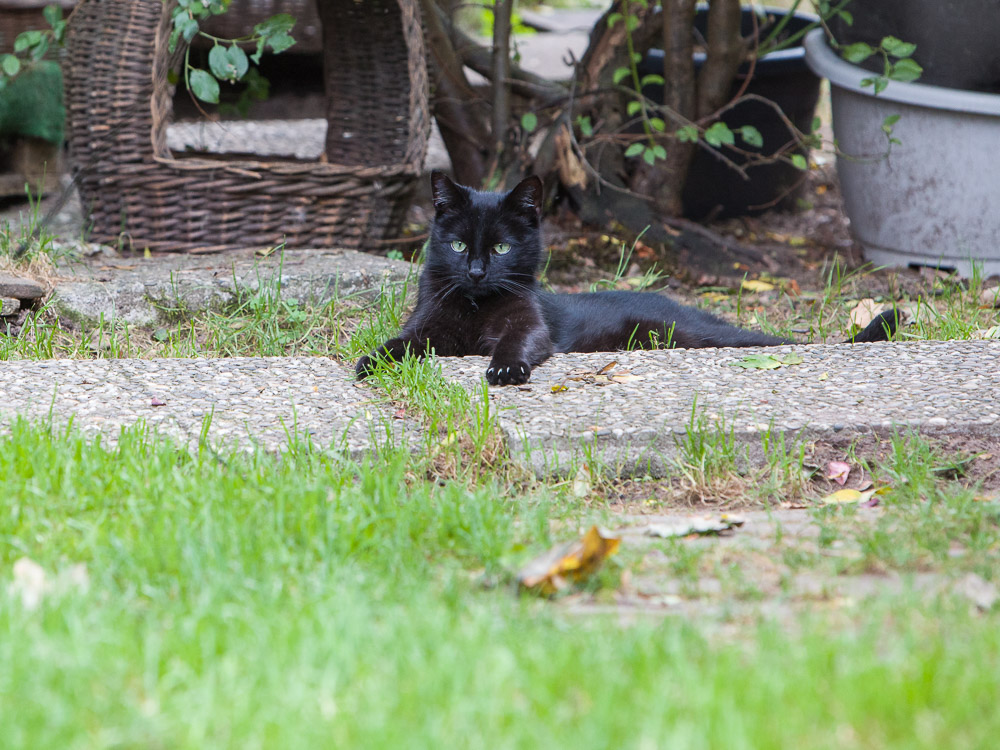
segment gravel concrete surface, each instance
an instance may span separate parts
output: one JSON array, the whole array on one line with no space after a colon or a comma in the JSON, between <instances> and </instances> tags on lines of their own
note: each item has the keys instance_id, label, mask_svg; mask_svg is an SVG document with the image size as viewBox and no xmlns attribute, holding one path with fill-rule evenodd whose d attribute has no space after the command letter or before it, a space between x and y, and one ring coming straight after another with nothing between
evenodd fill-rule
<instances>
[{"instance_id":1,"label":"gravel concrete surface","mask_svg":"<svg viewBox=\"0 0 1000 750\"><path fill-rule=\"evenodd\" d=\"M348 250L323 249L319 250L288 250L263 256L251 250L209 255L161 254L147 258L140 256L122 256L110 251L97 252L81 260L60 263L53 291L53 304L61 319L94 326L102 317L106 322L117 319L136 325L152 325L179 311L189 314L208 309L218 309L236 300L240 293L254 293L263 285L280 283L282 298L323 303L334 297L378 292L384 285L403 282L410 270L408 263Z\"/></svg>"},{"instance_id":2,"label":"gravel concrete surface","mask_svg":"<svg viewBox=\"0 0 1000 750\"><path fill-rule=\"evenodd\" d=\"M577 460L586 460L608 475L664 474L693 422L710 431L723 429L743 451L749 466L765 462L764 434L794 440L848 440L855 436L911 428L928 435L1000 436L1000 341L957 341L857 345L818 345L753 349L686 350L558 355L534 371L527 386L489 389L512 460L543 476L562 473ZM211 440L281 449L294 425L321 446L340 445L356 456L391 437L416 436L420 428L412 417L400 421L378 404L375 390L354 382L352 369L325 358L233 358L213 359L0 361L0 426L18 415L65 424L71 417L78 428L114 438L121 428L140 421L195 445L206 415L212 414ZM439 359L444 375L470 388L478 385L488 362L482 357ZM748 355L763 353L783 356L794 350L804 362L771 370L745 370L730 365Z\"/></svg>"},{"instance_id":3,"label":"gravel concrete surface","mask_svg":"<svg viewBox=\"0 0 1000 750\"><path fill-rule=\"evenodd\" d=\"M376 402L374 391L355 382L353 371L326 358L231 358L223 359L83 360L0 361L0 431L8 428L15 416L62 426L70 421L86 434L99 434L113 443L123 428L141 423L188 446L197 447L206 421L210 419L207 436L212 447L262 448L274 451L286 449L292 438L310 438L314 445L355 456L415 436L416 428L396 420Z\"/></svg>"},{"instance_id":4,"label":"gravel concrete surface","mask_svg":"<svg viewBox=\"0 0 1000 750\"><path fill-rule=\"evenodd\" d=\"M787 445L793 440L844 439L869 432L889 433L898 428L913 428L926 434L1000 435L1000 341L931 341L907 343L804 345L757 349L715 349L556 355L535 370L526 387L490 387L490 398L500 411L500 423L513 458L541 474L560 473L577 458L591 458L609 474L662 474L695 418L710 429L724 429L746 452L751 465L764 462L763 435L784 436ZM468 386L480 380L488 364L486 358L441 359L444 375ZM732 364L754 354L783 356L792 352L799 354L804 362L770 370L738 368ZM599 375L612 362L614 367Z\"/></svg>"}]
</instances>

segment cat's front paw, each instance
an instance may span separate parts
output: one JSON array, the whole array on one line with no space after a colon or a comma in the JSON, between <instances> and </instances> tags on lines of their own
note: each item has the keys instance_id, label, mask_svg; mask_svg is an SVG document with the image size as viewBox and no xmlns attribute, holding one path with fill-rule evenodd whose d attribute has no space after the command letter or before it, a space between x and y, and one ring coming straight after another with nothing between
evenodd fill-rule
<instances>
[{"instance_id":1,"label":"cat's front paw","mask_svg":"<svg viewBox=\"0 0 1000 750\"><path fill-rule=\"evenodd\" d=\"M373 374L375 364L373 358L368 355L364 355L358 361L356 367L356 377L358 380L362 380Z\"/></svg>"},{"instance_id":2,"label":"cat's front paw","mask_svg":"<svg viewBox=\"0 0 1000 750\"><path fill-rule=\"evenodd\" d=\"M490 365L486 372L486 376L487 382L491 385L515 385L527 382L530 377L531 369L529 364L523 361L519 361L512 364L506 363L501 364L494 361Z\"/></svg>"}]
</instances>

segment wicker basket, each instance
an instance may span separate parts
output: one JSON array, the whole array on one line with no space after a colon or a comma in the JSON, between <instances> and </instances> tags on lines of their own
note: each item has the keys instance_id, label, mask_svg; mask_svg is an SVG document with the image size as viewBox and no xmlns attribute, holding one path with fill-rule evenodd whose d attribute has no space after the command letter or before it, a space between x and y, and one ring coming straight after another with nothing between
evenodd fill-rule
<instances>
[{"instance_id":1,"label":"wicker basket","mask_svg":"<svg viewBox=\"0 0 1000 750\"><path fill-rule=\"evenodd\" d=\"M64 67L71 157L96 241L155 251L200 252L259 246L376 248L397 235L414 183L421 173L429 129L427 81L417 0L322 0L328 119L326 162L264 161L170 153L165 143L172 87L167 82L168 71L178 62L181 52L167 53L170 7L161 0L81 0L69 27Z\"/></svg>"}]
</instances>

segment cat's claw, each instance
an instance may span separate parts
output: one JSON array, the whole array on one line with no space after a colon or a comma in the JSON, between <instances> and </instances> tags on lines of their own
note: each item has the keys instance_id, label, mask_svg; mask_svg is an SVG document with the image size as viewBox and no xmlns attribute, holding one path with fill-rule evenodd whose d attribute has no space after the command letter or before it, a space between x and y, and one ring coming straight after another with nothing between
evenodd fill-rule
<instances>
[{"instance_id":1,"label":"cat's claw","mask_svg":"<svg viewBox=\"0 0 1000 750\"><path fill-rule=\"evenodd\" d=\"M526 363L515 363L515 364L503 367L495 366L489 367L486 372L486 376L487 382L491 385L515 385L525 383L529 379L531 370L530 366Z\"/></svg>"}]
</instances>

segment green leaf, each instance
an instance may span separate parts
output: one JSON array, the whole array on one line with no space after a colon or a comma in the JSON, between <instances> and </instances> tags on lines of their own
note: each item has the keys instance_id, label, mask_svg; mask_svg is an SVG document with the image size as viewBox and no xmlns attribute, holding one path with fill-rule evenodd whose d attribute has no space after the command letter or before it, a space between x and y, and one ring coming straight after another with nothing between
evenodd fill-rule
<instances>
[{"instance_id":1,"label":"green leaf","mask_svg":"<svg viewBox=\"0 0 1000 750\"><path fill-rule=\"evenodd\" d=\"M795 352L790 352L782 356L774 355L775 359L782 364L787 366L799 364L803 364L804 360L801 355Z\"/></svg>"},{"instance_id":2,"label":"green leaf","mask_svg":"<svg viewBox=\"0 0 1000 750\"><path fill-rule=\"evenodd\" d=\"M186 42L190 42L199 31L199 27L198 22L194 19L186 16L180 24L181 35Z\"/></svg>"},{"instance_id":3,"label":"green leaf","mask_svg":"<svg viewBox=\"0 0 1000 750\"><path fill-rule=\"evenodd\" d=\"M851 26L853 25L853 15L849 12L845 10L840 10L837 14L839 17L846 25Z\"/></svg>"},{"instance_id":4,"label":"green leaf","mask_svg":"<svg viewBox=\"0 0 1000 750\"><path fill-rule=\"evenodd\" d=\"M15 40L14 49L14 53L22 52L39 44L43 38L43 33L36 30L31 30L20 33Z\"/></svg>"},{"instance_id":5,"label":"green leaf","mask_svg":"<svg viewBox=\"0 0 1000 750\"><path fill-rule=\"evenodd\" d=\"M63 16L62 8L57 5L49 5L44 8L43 12L43 16L46 21L51 27L55 28L60 21L62 20Z\"/></svg>"},{"instance_id":6,"label":"green leaf","mask_svg":"<svg viewBox=\"0 0 1000 750\"><path fill-rule=\"evenodd\" d=\"M886 117L883 121L881 127L882 131L888 135L892 133L894 125L900 120L900 114L894 114Z\"/></svg>"},{"instance_id":7,"label":"green leaf","mask_svg":"<svg viewBox=\"0 0 1000 750\"><path fill-rule=\"evenodd\" d=\"M589 137L593 135L593 127L589 116L578 116L577 120L577 124L579 127L581 132L585 137Z\"/></svg>"},{"instance_id":8,"label":"green leaf","mask_svg":"<svg viewBox=\"0 0 1000 750\"><path fill-rule=\"evenodd\" d=\"M820 129L822 124L822 119L818 116L813 118L811 123L810 132L814 132Z\"/></svg>"},{"instance_id":9,"label":"green leaf","mask_svg":"<svg viewBox=\"0 0 1000 750\"><path fill-rule=\"evenodd\" d=\"M30 53L31 60L38 61L44 58L48 51L49 47L49 41L48 37L43 37L42 40L31 48Z\"/></svg>"},{"instance_id":10,"label":"green leaf","mask_svg":"<svg viewBox=\"0 0 1000 750\"><path fill-rule=\"evenodd\" d=\"M749 125L745 125L740 130L742 140L749 145L755 147L759 148L763 146L763 137L758 129Z\"/></svg>"},{"instance_id":11,"label":"green leaf","mask_svg":"<svg viewBox=\"0 0 1000 750\"><path fill-rule=\"evenodd\" d=\"M887 86L889 82L887 78L883 76L874 79L874 92L876 95L884 91Z\"/></svg>"},{"instance_id":12,"label":"green leaf","mask_svg":"<svg viewBox=\"0 0 1000 750\"><path fill-rule=\"evenodd\" d=\"M896 81L904 82L908 82L916 80L922 75L923 71L922 67L911 58L900 60L893 64L889 74L889 78Z\"/></svg>"},{"instance_id":13,"label":"green leaf","mask_svg":"<svg viewBox=\"0 0 1000 750\"><path fill-rule=\"evenodd\" d=\"M780 367L782 363L772 356L764 354L756 354L747 356L736 362L729 363L731 366L746 369L776 369Z\"/></svg>"},{"instance_id":14,"label":"green leaf","mask_svg":"<svg viewBox=\"0 0 1000 750\"><path fill-rule=\"evenodd\" d=\"M792 154L790 157L792 164L797 168L804 171L808 169L808 163L806 159L803 155L799 154Z\"/></svg>"},{"instance_id":15,"label":"green leaf","mask_svg":"<svg viewBox=\"0 0 1000 750\"><path fill-rule=\"evenodd\" d=\"M698 129L694 126L689 125L680 127L675 133L678 139L682 142L691 142L693 143L698 141L699 135Z\"/></svg>"},{"instance_id":16,"label":"green leaf","mask_svg":"<svg viewBox=\"0 0 1000 750\"><path fill-rule=\"evenodd\" d=\"M528 133L534 132L537 127L538 121L537 115L532 112L527 112L522 115L520 122L523 129Z\"/></svg>"},{"instance_id":17,"label":"green leaf","mask_svg":"<svg viewBox=\"0 0 1000 750\"><path fill-rule=\"evenodd\" d=\"M634 15L628 15L626 18L626 27L628 31L635 31L638 27L640 22L638 17Z\"/></svg>"},{"instance_id":18,"label":"green leaf","mask_svg":"<svg viewBox=\"0 0 1000 750\"><path fill-rule=\"evenodd\" d=\"M875 54L875 49L863 42L860 42L848 45L841 48L841 56L850 63L860 63Z\"/></svg>"},{"instance_id":19,"label":"green leaf","mask_svg":"<svg viewBox=\"0 0 1000 750\"><path fill-rule=\"evenodd\" d=\"M286 33L279 33L269 36L268 43L274 53L275 54L279 54L291 47L296 43L293 37Z\"/></svg>"},{"instance_id":20,"label":"green leaf","mask_svg":"<svg viewBox=\"0 0 1000 750\"><path fill-rule=\"evenodd\" d=\"M234 44L227 50L227 57L234 70L234 75L237 80L242 79L249 69L249 62L246 54L238 45Z\"/></svg>"},{"instance_id":21,"label":"green leaf","mask_svg":"<svg viewBox=\"0 0 1000 750\"><path fill-rule=\"evenodd\" d=\"M20 60L12 54L4 54L0 59L0 69L8 76L13 77L17 75L20 70L21 66Z\"/></svg>"},{"instance_id":22,"label":"green leaf","mask_svg":"<svg viewBox=\"0 0 1000 750\"><path fill-rule=\"evenodd\" d=\"M218 103L219 99L219 86L218 82L212 75L205 71L200 69L193 69L190 74L189 81L192 93L199 99L208 103Z\"/></svg>"},{"instance_id":23,"label":"green leaf","mask_svg":"<svg viewBox=\"0 0 1000 750\"><path fill-rule=\"evenodd\" d=\"M609 28L613 28L616 23L620 21L623 17L621 13L616 13L611 14L608 18L607 23Z\"/></svg>"},{"instance_id":24,"label":"green leaf","mask_svg":"<svg viewBox=\"0 0 1000 750\"><path fill-rule=\"evenodd\" d=\"M735 145L735 135L725 123L721 122L716 122L706 130L704 135L706 142L713 146L718 147L722 145Z\"/></svg>"},{"instance_id":25,"label":"green leaf","mask_svg":"<svg viewBox=\"0 0 1000 750\"><path fill-rule=\"evenodd\" d=\"M634 64L638 65L642 60L642 54L638 52L634 52L631 56L631 60Z\"/></svg>"},{"instance_id":26,"label":"green leaf","mask_svg":"<svg viewBox=\"0 0 1000 750\"><path fill-rule=\"evenodd\" d=\"M208 58L209 67L213 75L217 78L223 80L228 80L232 78L232 69L227 55L226 50L223 46L216 44L210 51Z\"/></svg>"},{"instance_id":27,"label":"green leaf","mask_svg":"<svg viewBox=\"0 0 1000 750\"><path fill-rule=\"evenodd\" d=\"M625 78L629 76L631 72L629 68L625 67L619 67L614 71L613 76L613 83L617 85Z\"/></svg>"},{"instance_id":28,"label":"green leaf","mask_svg":"<svg viewBox=\"0 0 1000 750\"><path fill-rule=\"evenodd\" d=\"M641 102L634 100L627 103L627 113L630 117L641 111L642 107Z\"/></svg>"},{"instance_id":29,"label":"green leaf","mask_svg":"<svg viewBox=\"0 0 1000 750\"><path fill-rule=\"evenodd\" d=\"M163 342L169 339L169 331L165 328L158 328L153 332L152 337L155 340L159 342Z\"/></svg>"},{"instance_id":30,"label":"green leaf","mask_svg":"<svg viewBox=\"0 0 1000 750\"><path fill-rule=\"evenodd\" d=\"M665 83L664 79L661 75L653 74L647 74L641 78L640 83L641 86L654 85L662 85Z\"/></svg>"},{"instance_id":31,"label":"green leaf","mask_svg":"<svg viewBox=\"0 0 1000 750\"><path fill-rule=\"evenodd\" d=\"M642 143L633 143L626 149L625 153L625 157L631 157L635 156L644 151L645 147Z\"/></svg>"},{"instance_id":32,"label":"green leaf","mask_svg":"<svg viewBox=\"0 0 1000 750\"><path fill-rule=\"evenodd\" d=\"M666 159L666 152L665 148L661 145L657 144L652 147L652 149L656 157L660 159Z\"/></svg>"},{"instance_id":33,"label":"green leaf","mask_svg":"<svg viewBox=\"0 0 1000 750\"><path fill-rule=\"evenodd\" d=\"M290 32L294 27L296 20L291 14L276 14L261 22L255 25L253 29L253 35L263 37L270 37L278 34Z\"/></svg>"},{"instance_id":34,"label":"green leaf","mask_svg":"<svg viewBox=\"0 0 1000 750\"><path fill-rule=\"evenodd\" d=\"M652 129L657 132L664 132L665 128L665 123L661 118L653 117L649 119L649 124Z\"/></svg>"},{"instance_id":35,"label":"green leaf","mask_svg":"<svg viewBox=\"0 0 1000 750\"><path fill-rule=\"evenodd\" d=\"M643 153L643 158L646 163L650 165L653 165L656 159L656 155L652 148L646 148Z\"/></svg>"},{"instance_id":36,"label":"green leaf","mask_svg":"<svg viewBox=\"0 0 1000 750\"><path fill-rule=\"evenodd\" d=\"M730 363L730 366L739 367L745 369L776 369L782 366L788 366L800 364L804 362L803 358L797 352L791 352L784 355L755 354L746 356L741 360L736 362Z\"/></svg>"},{"instance_id":37,"label":"green leaf","mask_svg":"<svg viewBox=\"0 0 1000 750\"><path fill-rule=\"evenodd\" d=\"M56 42L60 44L63 43L67 26L67 21L61 20L53 25L53 35Z\"/></svg>"},{"instance_id":38,"label":"green leaf","mask_svg":"<svg viewBox=\"0 0 1000 750\"><path fill-rule=\"evenodd\" d=\"M901 58L908 58L915 52L917 44L904 42L893 36L887 36L882 39L881 44L886 53L892 57Z\"/></svg>"},{"instance_id":39,"label":"green leaf","mask_svg":"<svg viewBox=\"0 0 1000 750\"><path fill-rule=\"evenodd\" d=\"M177 48L177 44L179 40L181 31L179 27L175 26L169 38L168 45L168 51L171 53L175 52Z\"/></svg>"}]
</instances>

